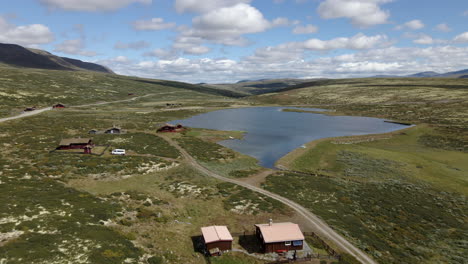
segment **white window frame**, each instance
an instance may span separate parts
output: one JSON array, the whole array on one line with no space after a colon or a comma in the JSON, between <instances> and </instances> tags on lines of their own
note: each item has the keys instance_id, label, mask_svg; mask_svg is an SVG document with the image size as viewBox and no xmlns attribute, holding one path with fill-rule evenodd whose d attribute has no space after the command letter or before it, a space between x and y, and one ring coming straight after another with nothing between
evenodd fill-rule
<instances>
[{"instance_id":1,"label":"white window frame","mask_svg":"<svg viewBox=\"0 0 468 264\"><path fill-rule=\"evenodd\" d=\"M290 241L285 241L285 246L291 246L292 244L292 242Z\"/></svg>"}]
</instances>

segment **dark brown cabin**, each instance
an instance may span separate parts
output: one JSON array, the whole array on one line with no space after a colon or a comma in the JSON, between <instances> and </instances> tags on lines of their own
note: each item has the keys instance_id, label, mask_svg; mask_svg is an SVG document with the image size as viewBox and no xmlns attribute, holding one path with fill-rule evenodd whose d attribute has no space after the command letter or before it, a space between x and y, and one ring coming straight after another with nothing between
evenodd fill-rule
<instances>
[{"instance_id":1,"label":"dark brown cabin","mask_svg":"<svg viewBox=\"0 0 468 264\"><path fill-rule=\"evenodd\" d=\"M23 110L25 111L35 111L36 109L35 105L34 107L28 107Z\"/></svg>"},{"instance_id":2,"label":"dark brown cabin","mask_svg":"<svg viewBox=\"0 0 468 264\"><path fill-rule=\"evenodd\" d=\"M216 255L220 255L222 251L232 250L232 243L233 239L229 231L226 226L210 226L208 227L202 227L201 229L206 249L212 256Z\"/></svg>"},{"instance_id":3,"label":"dark brown cabin","mask_svg":"<svg viewBox=\"0 0 468 264\"><path fill-rule=\"evenodd\" d=\"M276 253L286 252L292 250L302 250L304 242L304 236L298 225L293 223L273 223L270 219L270 223L266 224L259 224L255 225L256 229L256 234L258 238L262 244L262 248L263 252L267 253L278 252Z\"/></svg>"},{"instance_id":4,"label":"dark brown cabin","mask_svg":"<svg viewBox=\"0 0 468 264\"><path fill-rule=\"evenodd\" d=\"M57 108L65 108L65 105L59 103L59 104L54 105L53 107L54 109Z\"/></svg>"},{"instance_id":5,"label":"dark brown cabin","mask_svg":"<svg viewBox=\"0 0 468 264\"><path fill-rule=\"evenodd\" d=\"M94 146L91 138L73 138L69 139L64 139L60 141L59 146L55 149L60 150L83 149L85 154L91 154L91 150Z\"/></svg>"},{"instance_id":6,"label":"dark brown cabin","mask_svg":"<svg viewBox=\"0 0 468 264\"><path fill-rule=\"evenodd\" d=\"M157 132L181 132L185 130L185 128L180 124L175 125L169 124L165 124L165 125L158 129Z\"/></svg>"}]
</instances>

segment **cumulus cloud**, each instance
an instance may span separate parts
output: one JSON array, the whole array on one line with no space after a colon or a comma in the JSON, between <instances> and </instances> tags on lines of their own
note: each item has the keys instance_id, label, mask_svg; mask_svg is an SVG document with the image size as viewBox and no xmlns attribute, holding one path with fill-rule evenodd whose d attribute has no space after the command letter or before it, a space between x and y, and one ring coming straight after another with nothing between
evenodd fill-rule
<instances>
[{"instance_id":1,"label":"cumulus cloud","mask_svg":"<svg viewBox=\"0 0 468 264\"><path fill-rule=\"evenodd\" d=\"M430 36L425 34L423 34L421 35L413 41L414 43L419 44L429 45L434 43L434 39Z\"/></svg>"},{"instance_id":2,"label":"cumulus cloud","mask_svg":"<svg viewBox=\"0 0 468 264\"><path fill-rule=\"evenodd\" d=\"M375 25L387 23L390 16L390 13L381 9L380 5L393 1L391 0L325 0L318 6L318 12L321 17L326 19L343 18L349 18L352 24L359 27L367 27Z\"/></svg>"},{"instance_id":3,"label":"cumulus cloud","mask_svg":"<svg viewBox=\"0 0 468 264\"><path fill-rule=\"evenodd\" d=\"M271 22L272 26L287 26L296 25L300 23L298 20L291 20L287 18L283 17L278 17Z\"/></svg>"},{"instance_id":4,"label":"cumulus cloud","mask_svg":"<svg viewBox=\"0 0 468 264\"><path fill-rule=\"evenodd\" d=\"M27 46L35 46L35 45L51 43L54 39L54 35L47 26L40 24L36 24L17 26L9 23L7 20L0 16L0 42L17 44Z\"/></svg>"},{"instance_id":5,"label":"cumulus cloud","mask_svg":"<svg viewBox=\"0 0 468 264\"><path fill-rule=\"evenodd\" d=\"M57 8L72 11L88 11L92 12L99 11L109 11L119 9L133 3L150 4L152 3L152 0L39 0L39 2L48 7L53 9Z\"/></svg>"},{"instance_id":6,"label":"cumulus cloud","mask_svg":"<svg viewBox=\"0 0 468 264\"><path fill-rule=\"evenodd\" d=\"M203 13L216 9L233 6L240 3L245 3L247 4L251 2L251 0L205 0L201 1L197 0L175 0L175 7L178 13L188 12Z\"/></svg>"},{"instance_id":7,"label":"cumulus cloud","mask_svg":"<svg viewBox=\"0 0 468 264\"><path fill-rule=\"evenodd\" d=\"M342 37L329 40L311 39L304 42L304 48L309 50L324 51L336 49L350 49L357 50L374 48L378 45L382 45L388 42L388 36L384 35L367 36L361 33L360 33L350 38Z\"/></svg>"},{"instance_id":8,"label":"cumulus cloud","mask_svg":"<svg viewBox=\"0 0 468 264\"><path fill-rule=\"evenodd\" d=\"M138 50L142 49L147 48L151 45L149 42L143 41L129 42L127 43L119 41L114 46L115 49L123 49L121 50L128 49Z\"/></svg>"},{"instance_id":9,"label":"cumulus cloud","mask_svg":"<svg viewBox=\"0 0 468 264\"><path fill-rule=\"evenodd\" d=\"M257 9L247 4L241 3L233 6L221 8L213 10L205 14L198 16L193 19L193 28L188 30L184 30L182 34L185 37L197 38L216 43L227 45L244 45L248 42L241 36L246 34L262 32L271 27L271 23L263 17L263 14Z\"/></svg>"},{"instance_id":10,"label":"cumulus cloud","mask_svg":"<svg viewBox=\"0 0 468 264\"><path fill-rule=\"evenodd\" d=\"M66 40L59 44L55 46L54 52L55 51L73 55L77 55L91 57L95 56L98 54L96 52L92 51L85 50L85 46L84 41L83 39L74 39L70 40Z\"/></svg>"},{"instance_id":11,"label":"cumulus cloud","mask_svg":"<svg viewBox=\"0 0 468 264\"><path fill-rule=\"evenodd\" d=\"M297 26L293 29L293 33L296 34L310 34L318 32L318 27L310 24L303 26Z\"/></svg>"},{"instance_id":12,"label":"cumulus cloud","mask_svg":"<svg viewBox=\"0 0 468 264\"><path fill-rule=\"evenodd\" d=\"M453 30L445 23L441 23L443 24L438 24L434 29L441 32L449 32Z\"/></svg>"},{"instance_id":13,"label":"cumulus cloud","mask_svg":"<svg viewBox=\"0 0 468 264\"><path fill-rule=\"evenodd\" d=\"M459 43L468 43L468 32L464 32L464 33L458 35L454 38L454 42Z\"/></svg>"},{"instance_id":14,"label":"cumulus cloud","mask_svg":"<svg viewBox=\"0 0 468 264\"><path fill-rule=\"evenodd\" d=\"M132 23L135 30L142 31L154 31L168 29L173 28L177 25L174 23L166 23L163 18L153 18L149 20L138 20Z\"/></svg>"},{"instance_id":15,"label":"cumulus cloud","mask_svg":"<svg viewBox=\"0 0 468 264\"><path fill-rule=\"evenodd\" d=\"M403 48L395 47L389 47L366 50L360 50L356 52L334 56L325 56L306 61L300 53L301 47L296 43L286 43L281 45L259 49L252 55L236 61L224 58L216 59L202 58L198 59L176 58L155 61L151 60L127 64L111 62L103 63L104 65L111 66L113 70L121 74L134 75L153 78L185 81L194 83L205 82L213 83L226 82L233 82L244 79L273 78L309 78L326 77L335 78L372 76L377 74L404 75L420 71L433 71L446 72L466 68L466 59L468 55L468 47L443 46L422 48L416 47ZM277 60L268 60L274 55Z\"/></svg>"},{"instance_id":16,"label":"cumulus cloud","mask_svg":"<svg viewBox=\"0 0 468 264\"><path fill-rule=\"evenodd\" d=\"M419 20L412 20L396 27L394 28L397 30L408 29L412 30L416 30L424 28L425 26L423 22Z\"/></svg>"}]
</instances>

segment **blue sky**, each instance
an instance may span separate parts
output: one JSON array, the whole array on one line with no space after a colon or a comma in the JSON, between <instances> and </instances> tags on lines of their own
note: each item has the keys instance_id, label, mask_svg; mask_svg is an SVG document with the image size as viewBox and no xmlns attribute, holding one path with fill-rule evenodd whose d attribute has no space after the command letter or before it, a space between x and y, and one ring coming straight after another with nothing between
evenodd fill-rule
<instances>
[{"instance_id":1,"label":"blue sky","mask_svg":"<svg viewBox=\"0 0 468 264\"><path fill-rule=\"evenodd\" d=\"M249 79L274 78L316 78L321 77L336 78L370 76L379 74L409 74L424 71L434 71L443 72L468 68L468 1L464 0L284 0L79 0L18 0L0 2L0 42L17 44L46 50L55 54L104 64L120 74L194 82L220 83Z\"/></svg>"}]
</instances>

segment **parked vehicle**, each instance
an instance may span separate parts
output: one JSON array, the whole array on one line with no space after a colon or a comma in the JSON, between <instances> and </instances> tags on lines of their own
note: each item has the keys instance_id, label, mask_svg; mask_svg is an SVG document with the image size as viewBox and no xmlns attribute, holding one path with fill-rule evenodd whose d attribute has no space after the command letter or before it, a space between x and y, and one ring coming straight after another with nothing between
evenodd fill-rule
<instances>
[{"instance_id":1,"label":"parked vehicle","mask_svg":"<svg viewBox=\"0 0 468 264\"><path fill-rule=\"evenodd\" d=\"M112 150L111 154L114 155L125 155L126 153L125 149L115 149L113 150Z\"/></svg>"}]
</instances>

